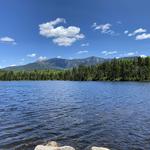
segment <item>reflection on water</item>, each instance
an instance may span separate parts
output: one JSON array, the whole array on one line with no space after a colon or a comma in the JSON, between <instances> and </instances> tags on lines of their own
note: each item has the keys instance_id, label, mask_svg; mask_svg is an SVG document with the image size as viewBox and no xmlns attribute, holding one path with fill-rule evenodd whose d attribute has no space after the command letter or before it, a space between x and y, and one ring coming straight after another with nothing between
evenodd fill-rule
<instances>
[{"instance_id":1,"label":"reflection on water","mask_svg":"<svg viewBox=\"0 0 150 150\"><path fill-rule=\"evenodd\" d=\"M25 82L0 82L0 149L14 150L30 150L34 149L34 146L38 144L42 144L47 141L54 140L62 144L74 146L78 150L84 150L89 149L92 145L109 147L113 150L146 150L150 149L150 83L122 82L82 82L60 81L39 81L35 82L27 81Z\"/></svg>"}]
</instances>

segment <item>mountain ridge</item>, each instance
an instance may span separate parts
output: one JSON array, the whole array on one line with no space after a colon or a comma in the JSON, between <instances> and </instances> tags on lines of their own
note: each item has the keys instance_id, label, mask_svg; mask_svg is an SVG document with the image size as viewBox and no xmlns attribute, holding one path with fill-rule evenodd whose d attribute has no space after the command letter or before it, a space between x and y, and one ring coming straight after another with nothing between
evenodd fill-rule
<instances>
[{"instance_id":1,"label":"mountain ridge","mask_svg":"<svg viewBox=\"0 0 150 150\"><path fill-rule=\"evenodd\" d=\"M24 65L19 66L15 66L3 68L3 70L14 71L24 71L41 70L51 70L49 69L58 70L69 69L74 67L78 67L80 65L94 65L102 63L109 60L110 59L107 59L99 57L91 56L92 57L82 58L71 59L57 58L53 58L41 61L38 61Z\"/></svg>"},{"instance_id":2,"label":"mountain ridge","mask_svg":"<svg viewBox=\"0 0 150 150\"><path fill-rule=\"evenodd\" d=\"M31 63L19 66L16 66L3 68L3 70L12 71L24 71L41 70L57 70L70 69L74 67L78 67L79 65L83 65L87 66L99 64L103 63L107 61L110 61L114 58L105 58L93 56L85 58L68 59L62 58L53 58L41 61L38 61ZM133 59L137 57L124 57L122 58L118 58L121 59Z\"/></svg>"}]
</instances>

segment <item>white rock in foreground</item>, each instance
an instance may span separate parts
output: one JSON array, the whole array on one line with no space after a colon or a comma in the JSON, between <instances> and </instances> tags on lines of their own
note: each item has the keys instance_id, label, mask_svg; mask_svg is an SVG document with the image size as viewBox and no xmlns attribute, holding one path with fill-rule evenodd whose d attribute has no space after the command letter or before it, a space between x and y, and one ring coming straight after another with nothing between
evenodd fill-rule
<instances>
[{"instance_id":1,"label":"white rock in foreground","mask_svg":"<svg viewBox=\"0 0 150 150\"><path fill-rule=\"evenodd\" d=\"M36 146L34 150L75 150L73 147L69 146L65 146L59 147L57 143L55 142L49 142L48 144L44 146L45 145L40 145Z\"/></svg>"},{"instance_id":2,"label":"white rock in foreground","mask_svg":"<svg viewBox=\"0 0 150 150\"><path fill-rule=\"evenodd\" d=\"M110 149L102 147L92 147L91 150L110 150Z\"/></svg>"},{"instance_id":3,"label":"white rock in foreground","mask_svg":"<svg viewBox=\"0 0 150 150\"><path fill-rule=\"evenodd\" d=\"M59 146L56 142L52 141L52 142L47 143L49 144L44 145L40 145L36 146L34 150L75 150L73 147L69 146ZM111 150L103 147L92 147L91 150Z\"/></svg>"}]
</instances>

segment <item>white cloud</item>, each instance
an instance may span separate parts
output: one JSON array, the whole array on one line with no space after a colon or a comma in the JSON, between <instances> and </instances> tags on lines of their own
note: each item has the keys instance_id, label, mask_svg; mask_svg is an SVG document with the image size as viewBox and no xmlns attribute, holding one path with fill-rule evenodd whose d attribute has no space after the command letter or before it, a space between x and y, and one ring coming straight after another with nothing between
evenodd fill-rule
<instances>
[{"instance_id":1,"label":"white cloud","mask_svg":"<svg viewBox=\"0 0 150 150\"><path fill-rule=\"evenodd\" d=\"M134 52L130 52L126 54L128 55L126 56L132 56L136 54Z\"/></svg>"},{"instance_id":2,"label":"white cloud","mask_svg":"<svg viewBox=\"0 0 150 150\"><path fill-rule=\"evenodd\" d=\"M101 53L105 55L106 56L110 55L117 54L117 51L102 51Z\"/></svg>"},{"instance_id":3,"label":"white cloud","mask_svg":"<svg viewBox=\"0 0 150 150\"><path fill-rule=\"evenodd\" d=\"M119 57L125 57L138 56L138 51L133 52L132 50L131 52L119 54Z\"/></svg>"},{"instance_id":4,"label":"white cloud","mask_svg":"<svg viewBox=\"0 0 150 150\"><path fill-rule=\"evenodd\" d=\"M54 43L59 45L60 46L71 46L76 40L76 38L60 37L53 39L53 41Z\"/></svg>"},{"instance_id":5,"label":"white cloud","mask_svg":"<svg viewBox=\"0 0 150 150\"><path fill-rule=\"evenodd\" d=\"M96 21L94 24L93 22L92 28L93 26L94 30L99 30L102 32L100 33L106 34L110 34L111 35L115 33L113 30L111 30L112 25L109 23L97 25Z\"/></svg>"},{"instance_id":6,"label":"white cloud","mask_svg":"<svg viewBox=\"0 0 150 150\"><path fill-rule=\"evenodd\" d=\"M141 40L150 39L150 33L146 34L148 33L144 33L140 35L138 35L136 36L136 40Z\"/></svg>"},{"instance_id":7,"label":"white cloud","mask_svg":"<svg viewBox=\"0 0 150 150\"><path fill-rule=\"evenodd\" d=\"M145 55L144 54L140 55L140 57L144 58L148 56Z\"/></svg>"},{"instance_id":8,"label":"white cloud","mask_svg":"<svg viewBox=\"0 0 150 150\"><path fill-rule=\"evenodd\" d=\"M47 57L45 56L40 56L38 59L38 61L43 61L47 60Z\"/></svg>"},{"instance_id":9,"label":"white cloud","mask_svg":"<svg viewBox=\"0 0 150 150\"><path fill-rule=\"evenodd\" d=\"M10 44L16 45L16 43L14 39L10 37L6 36L7 37L1 37L0 40L1 43Z\"/></svg>"},{"instance_id":10,"label":"white cloud","mask_svg":"<svg viewBox=\"0 0 150 150\"><path fill-rule=\"evenodd\" d=\"M89 43L85 43L81 44L82 47L86 47L89 46Z\"/></svg>"},{"instance_id":11,"label":"white cloud","mask_svg":"<svg viewBox=\"0 0 150 150\"><path fill-rule=\"evenodd\" d=\"M138 28L140 29L137 29L131 33L128 34L128 36L133 36L141 33L145 33L147 30L142 28Z\"/></svg>"},{"instance_id":12,"label":"white cloud","mask_svg":"<svg viewBox=\"0 0 150 150\"><path fill-rule=\"evenodd\" d=\"M12 64L12 65L9 66L12 67L16 66L16 64Z\"/></svg>"},{"instance_id":13,"label":"white cloud","mask_svg":"<svg viewBox=\"0 0 150 150\"><path fill-rule=\"evenodd\" d=\"M126 30L125 29L124 34L128 34L129 32L130 31Z\"/></svg>"},{"instance_id":14,"label":"white cloud","mask_svg":"<svg viewBox=\"0 0 150 150\"><path fill-rule=\"evenodd\" d=\"M70 46L75 42L78 40L85 38L83 37L85 36L81 33L80 32L80 28L75 26L63 27L65 26L57 26L57 27L55 26L61 23L66 23L65 19L63 18L57 18L56 20L45 23L39 25L40 35L41 35L48 38L53 38L53 42L56 44L60 46Z\"/></svg>"},{"instance_id":15,"label":"white cloud","mask_svg":"<svg viewBox=\"0 0 150 150\"><path fill-rule=\"evenodd\" d=\"M129 37L134 35L131 33L128 34Z\"/></svg>"},{"instance_id":16,"label":"white cloud","mask_svg":"<svg viewBox=\"0 0 150 150\"><path fill-rule=\"evenodd\" d=\"M118 57L114 57L117 59L121 58L117 56Z\"/></svg>"},{"instance_id":17,"label":"white cloud","mask_svg":"<svg viewBox=\"0 0 150 150\"><path fill-rule=\"evenodd\" d=\"M34 53L30 54L28 54L27 57L31 57L32 58L36 57L36 54Z\"/></svg>"},{"instance_id":18,"label":"white cloud","mask_svg":"<svg viewBox=\"0 0 150 150\"><path fill-rule=\"evenodd\" d=\"M135 34L140 33L148 32L146 31L148 30L141 28L138 29L134 31Z\"/></svg>"},{"instance_id":19,"label":"white cloud","mask_svg":"<svg viewBox=\"0 0 150 150\"><path fill-rule=\"evenodd\" d=\"M97 25L96 21L95 24L94 22L92 28L93 26L95 30L100 30L105 33L106 32L109 30L110 30L110 28L112 25L108 23L107 24L103 24Z\"/></svg>"},{"instance_id":20,"label":"white cloud","mask_svg":"<svg viewBox=\"0 0 150 150\"><path fill-rule=\"evenodd\" d=\"M137 29L131 33L130 34L127 30L123 32L126 34L128 34L129 37L134 36L135 36L135 40L141 40L150 39L150 33L145 33L148 31L146 29L141 28Z\"/></svg>"},{"instance_id":21,"label":"white cloud","mask_svg":"<svg viewBox=\"0 0 150 150\"><path fill-rule=\"evenodd\" d=\"M57 56L56 58L63 58L61 56Z\"/></svg>"},{"instance_id":22,"label":"white cloud","mask_svg":"<svg viewBox=\"0 0 150 150\"><path fill-rule=\"evenodd\" d=\"M84 51L78 51L77 54L89 53L88 52L87 50L82 50Z\"/></svg>"}]
</instances>

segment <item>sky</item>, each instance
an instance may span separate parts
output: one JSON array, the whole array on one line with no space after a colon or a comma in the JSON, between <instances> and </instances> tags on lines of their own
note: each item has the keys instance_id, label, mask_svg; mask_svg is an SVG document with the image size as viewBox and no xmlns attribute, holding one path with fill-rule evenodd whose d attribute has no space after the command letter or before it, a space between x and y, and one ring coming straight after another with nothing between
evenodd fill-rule
<instances>
[{"instance_id":1,"label":"sky","mask_svg":"<svg viewBox=\"0 0 150 150\"><path fill-rule=\"evenodd\" d=\"M135 56L139 56L144 57L150 55L150 8L149 10L150 0L0 0L0 68L10 66L21 65L36 61L42 61L46 59L57 57L58 58L64 58L68 59L81 58L92 56L107 58Z\"/></svg>"}]
</instances>

